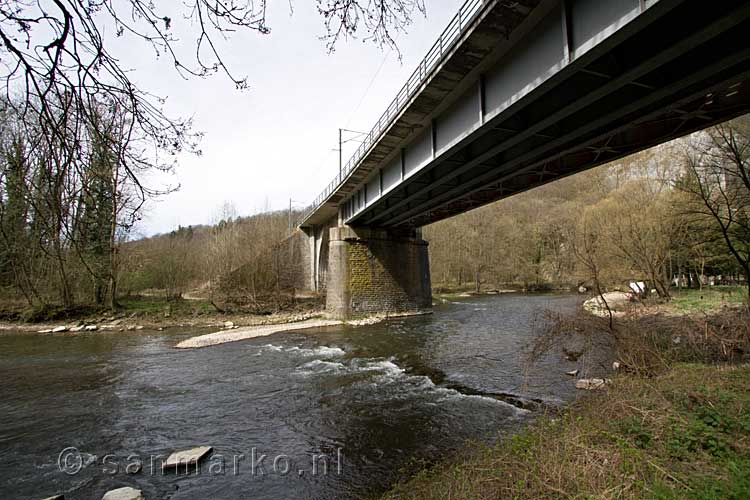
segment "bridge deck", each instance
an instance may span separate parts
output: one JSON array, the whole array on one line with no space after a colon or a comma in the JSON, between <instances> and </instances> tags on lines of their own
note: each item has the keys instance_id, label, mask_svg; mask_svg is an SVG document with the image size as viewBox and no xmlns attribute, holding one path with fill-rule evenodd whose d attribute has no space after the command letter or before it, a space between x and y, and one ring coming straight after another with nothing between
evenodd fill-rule
<instances>
[{"instance_id":1,"label":"bridge deck","mask_svg":"<svg viewBox=\"0 0 750 500\"><path fill-rule=\"evenodd\" d=\"M750 111L750 59L746 38L750 25L750 6L744 0L722 0L706 8L705 2L690 0L542 1L518 2L482 1L461 33L426 74L418 90L358 154L343 177L335 180L300 221L304 225L319 225L339 215L350 225L417 227L606 162L746 112Z\"/></svg>"}]
</instances>

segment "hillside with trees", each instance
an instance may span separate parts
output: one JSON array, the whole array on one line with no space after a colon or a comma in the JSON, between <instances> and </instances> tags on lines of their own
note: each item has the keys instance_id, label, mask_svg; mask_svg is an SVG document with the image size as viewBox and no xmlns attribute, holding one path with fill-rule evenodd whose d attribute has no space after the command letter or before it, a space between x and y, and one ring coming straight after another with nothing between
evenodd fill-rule
<instances>
[{"instance_id":1,"label":"hillside with trees","mask_svg":"<svg viewBox=\"0 0 750 500\"><path fill-rule=\"evenodd\" d=\"M626 287L630 281L647 281L660 297L668 298L670 286L700 287L711 280L715 283L747 283L750 242L750 189L748 162L750 154L750 132L748 116L683 139L669 143L429 226L423 234L430 242L432 281L438 287L499 288L510 285L529 290L587 287L598 281L609 287Z\"/></svg>"},{"instance_id":2,"label":"hillside with trees","mask_svg":"<svg viewBox=\"0 0 750 500\"><path fill-rule=\"evenodd\" d=\"M522 290L625 288L632 281L645 281L660 299L669 299L672 287L747 283L750 245L749 117L743 118L425 227L423 236L430 242L431 277L436 290L487 290L511 287ZM298 214L280 211L239 218L230 204L221 208L212 225L180 227L167 234L135 240L130 234L143 198L134 179L101 143L115 136L121 125L107 109L100 110L102 129L89 129L84 157L75 164L62 164L30 145L6 112L1 147L0 244L0 282L8 309L32 309L95 307L117 309L120 297L155 296L172 303L189 296L207 300L217 312L236 309L254 312L280 310L293 304L294 291L280 286L280 275L294 263L278 245L291 233L290 223Z\"/></svg>"},{"instance_id":3,"label":"hillside with trees","mask_svg":"<svg viewBox=\"0 0 750 500\"><path fill-rule=\"evenodd\" d=\"M0 51L3 61L0 76L4 91L0 104L0 291L12 318L19 308L40 312L54 308L71 312L84 307L118 309L120 297L159 286L171 300L180 295L183 282L195 286L206 281L212 294L216 275L241 259L251 264L260 258L255 248L269 248L285 233L286 222L268 231L258 228L275 216L261 216L247 226L251 242L225 260L218 255L245 237L234 236L239 225L227 220L209 235L195 237L192 230L178 228L172 235L142 244L131 244L133 227L143 216L143 208L149 201L172 192L179 186L152 182L175 172L179 155L200 154L202 132L194 130L192 118L171 115L164 109L165 97L140 86L131 66L140 48L184 80L221 76L236 90L248 89L248 77L236 74L224 61L225 54L218 46L238 32L268 35L271 29L266 2L239 1L228 4L203 0L173 4L132 1L80 3L63 1L49 3L9 2L0 9ZM340 40L361 36L367 41L398 51L394 37L411 25L413 16L426 14L423 0L387 0L375 2L319 2L316 6L328 51L333 51ZM253 274L248 291L251 301L269 287L270 276L258 281ZM146 258L141 248L151 245L156 247ZM292 3L279 7L293 13ZM128 47L127 53L117 52L119 45Z\"/></svg>"}]
</instances>

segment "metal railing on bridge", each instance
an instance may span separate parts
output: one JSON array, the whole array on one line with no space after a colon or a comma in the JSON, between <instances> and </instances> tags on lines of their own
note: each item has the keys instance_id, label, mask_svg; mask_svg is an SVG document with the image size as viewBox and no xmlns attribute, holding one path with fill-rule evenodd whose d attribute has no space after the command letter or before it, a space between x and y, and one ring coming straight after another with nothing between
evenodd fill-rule
<instances>
[{"instance_id":1,"label":"metal railing on bridge","mask_svg":"<svg viewBox=\"0 0 750 500\"><path fill-rule=\"evenodd\" d=\"M459 10L401 89L370 131L365 136L361 144L336 176L320 194L311 205L305 208L297 223L298 227L340 186L350 173L366 155L370 148L378 142L383 134L400 114L430 75L432 70L443 60L445 55L449 53L453 46L470 25L481 9L486 0L467 0Z\"/></svg>"}]
</instances>

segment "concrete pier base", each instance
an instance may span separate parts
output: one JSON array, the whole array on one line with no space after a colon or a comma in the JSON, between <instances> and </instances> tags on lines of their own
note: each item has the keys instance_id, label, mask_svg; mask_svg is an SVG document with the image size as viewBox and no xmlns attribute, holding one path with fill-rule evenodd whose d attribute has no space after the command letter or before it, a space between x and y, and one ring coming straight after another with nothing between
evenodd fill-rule
<instances>
[{"instance_id":1,"label":"concrete pier base","mask_svg":"<svg viewBox=\"0 0 750 500\"><path fill-rule=\"evenodd\" d=\"M329 229L329 242L326 308L331 315L342 319L363 314L418 311L430 308L432 304L431 288L427 242L421 239L421 231L412 229L399 231L356 228L342 226Z\"/></svg>"}]
</instances>

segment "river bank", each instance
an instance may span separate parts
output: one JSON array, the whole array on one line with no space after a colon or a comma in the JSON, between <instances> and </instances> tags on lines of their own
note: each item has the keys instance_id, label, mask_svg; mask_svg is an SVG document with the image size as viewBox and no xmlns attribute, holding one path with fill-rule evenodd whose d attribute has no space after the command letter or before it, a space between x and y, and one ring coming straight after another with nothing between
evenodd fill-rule
<instances>
[{"instance_id":1,"label":"river bank","mask_svg":"<svg viewBox=\"0 0 750 500\"><path fill-rule=\"evenodd\" d=\"M750 403L750 369L749 365L721 367L693 364L677 365L668 372L653 379L619 375L607 390L583 399L562 413L544 416L523 431L493 446L477 447L462 461L425 470L410 480L396 486L384 499L507 498L750 498L750 420L745 410Z\"/></svg>"},{"instance_id":2,"label":"river bank","mask_svg":"<svg viewBox=\"0 0 750 500\"><path fill-rule=\"evenodd\" d=\"M323 303L317 298L301 299L293 306L280 311L264 314L219 311L208 301L197 298L168 301L152 297L139 297L122 300L120 307L116 312L104 309L51 310L47 317L40 314L29 320L23 318L23 313L17 309L0 313L0 332L52 334L102 331L119 332L149 330L214 328L218 330L254 329L260 331L274 329L270 327L316 322L335 324L346 324L352 326L359 326L376 323L387 319L429 314L430 310L399 313L379 313L359 316L345 321L339 321L327 314ZM289 330L300 329L296 327Z\"/></svg>"},{"instance_id":3,"label":"river bank","mask_svg":"<svg viewBox=\"0 0 750 500\"><path fill-rule=\"evenodd\" d=\"M395 485L383 499L506 498L750 498L750 421L746 409L750 403L750 313L731 292L710 291L689 291L667 304L633 307L615 320L619 372L612 375L612 382L597 391L590 391L564 410L548 412L520 432L499 440L495 445L467 445L460 459L436 464ZM550 345L574 330L596 336L604 331L606 319L581 312L559 320L551 337L542 342Z\"/></svg>"},{"instance_id":4,"label":"river bank","mask_svg":"<svg viewBox=\"0 0 750 500\"><path fill-rule=\"evenodd\" d=\"M321 307L309 304L296 310L279 312L267 315L241 314L229 314L216 312L188 313L184 309L177 314L165 313L144 313L123 311L113 314L88 315L62 322L46 323L0 322L0 335L24 333L29 334L51 335L106 332L162 331L169 328L177 328L194 330L212 328L217 331L192 337L178 343L175 347L182 349L200 348L268 336L278 333L345 325L354 327L372 325L383 321L432 314L430 310L395 313L379 313L343 320L329 317Z\"/></svg>"},{"instance_id":5,"label":"river bank","mask_svg":"<svg viewBox=\"0 0 750 500\"><path fill-rule=\"evenodd\" d=\"M121 299L119 309L115 312L104 309L84 308L69 311L51 308L46 311L25 311L20 307L12 308L6 307L0 323L0 334L5 331L36 333L56 333L84 331L104 331L119 332L139 330L161 330L173 328L205 328L228 329L243 327L289 324L321 318L324 312L321 304L315 299L300 300L294 307L281 311L265 314L254 314L239 312L219 312L208 300L196 298L169 301L161 298L144 296Z\"/></svg>"}]
</instances>

